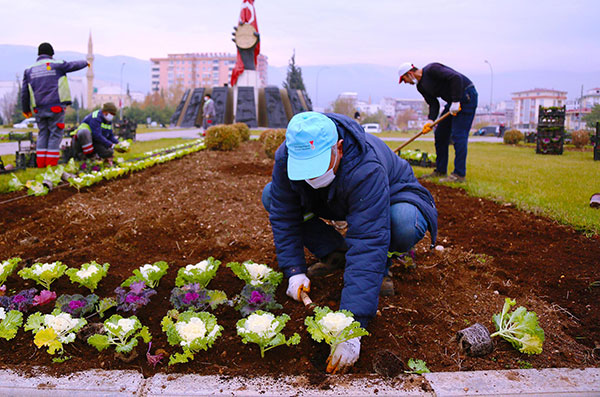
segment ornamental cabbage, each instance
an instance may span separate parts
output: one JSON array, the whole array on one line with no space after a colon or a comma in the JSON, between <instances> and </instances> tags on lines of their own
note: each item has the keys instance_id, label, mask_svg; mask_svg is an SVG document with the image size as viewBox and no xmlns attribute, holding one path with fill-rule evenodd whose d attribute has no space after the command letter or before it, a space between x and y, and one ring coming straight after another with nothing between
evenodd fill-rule
<instances>
[{"instance_id":1,"label":"ornamental cabbage","mask_svg":"<svg viewBox=\"0 0 600 397\"><path fill-rule=\"evenodd\" d=\"M274 295L274 289L265 290L259 287L254 287L248 284L243 287L241 292L234 301L237 302L235 309L239 311L243 316L247 316L259 310L268 311L280 309L283 307L280 304L276 302Z\"/></svg>"},{"instance_id":2,"label":"ornamental cabbage","mask_svg":"<svg viewBox=\"0 0 600 397\"><path fill-rule=\"evenodd\" d=\"M166 273L169 266L166 261L159 261L152 264L146 264L137 269L133 271L134 275L130 277L121 284L122 287L129 286L134 283L141 281L145 283L151 288L157 287L160 280Z\"/></svg>"},{"instance_id":3,"label":"ornamental cabbage","mask_svg":"<svg viewBox=\"0 0 600 397\"><path fill-rule=\"evenodd\" d=\"M49 354L54 354L58 351L60 356L64 353L63 344L71 343L75 340L76 334L81 328L87 324L87 320L80 318L73 318L70 314L61 312L59 309L55 309L51 314L43 314L39 312L34 313L28 318L24 328L25 332L31 330L35 335L34 342L38 348L46 345Z\"/></svg>"},{"instance_id":4,"label":"ornamental cabbage","mask_svg":"<svg viewBox=\"0 0 600 397\"><path fill-rule=\"evenodd\" d=\"M35 305L34 299L35 299L37 292L37 288L31 288L29 289L20 291L19 293L12 296L0 296L0 306L8 310L15 310L19 311L23 313L27 312L31 307Z\"/></svg>"},{"instance_id":5,"label":"ornamental cabbage","mask_svg":"<svg viewBox=\"0 0 600 397\"><path fill-rule=\"evenodd\" d=\"M298 344L300 341L300 337L296 332L287 340L281 332L290 317L285 314L275 317L272 313L264 312L259 310L252 314L248 317L237 321L237 334L242 337L242 342L245 344L249 342L259 344L262 359L265 352L275 347L285 344L289 346Z\"/></svg>"},{"instance_id":6,"label":"ornamental cabbage","mask_svg":"<svg viewBox=\"0 0 600 397\"><path fill-rule=\"evenodd\" d=\"M10 276L21 260L21 258L17 257L13 257L15 258L8 259L4 261L0 262L0 288L5 283L6 279Z\"/></svg>"},{"instance_id":7,"label":"ornamental cabbage","mask_svg":"<svg viewBox=\"0 0 600 397\"><path fill-rule=\"evenodd\" d=\"M275 271L267 265L254 263L255 262L249 260L240 264L236 262L227 263L227 267L231 268L238 278L239 278L248 284L257 287L261 287L268 290L275 290L276 288L282 280L284 274Z\"/></svg>"},{"instance_id":8,"label":"ornamental cabbage","mask_svg":"<svg viewBox=\"0 0 600 397\"><path fill-rule=\"evenodd\" d=\"M67 268L68 267L61 262L57 261L52 263L35 263L30 267L25 267L17 273L24 279L31 279L35 281L46 288L46 290L50 290L50 285L57 279L62 276Z\"/></svg>"},{"instance_id":9,"label":"ornamental cabbage","mask_svg":"<svg viewBox=\"0 0 600 397\"><path fill-rule=\"evenodd\" d=\"M8 191L11 192L16 191L20 191L24 186L24 185L14 173L11 173L11 177L8 183Z\"/></svg>"},{"instance_id":10,"label":"ornamental cabbage","mask_svg":"<svg viewBox=\"0 0 600 397\"><path fill-rule=\"evenodd\" d=\"M191 284L193 283L200 284L201 287L205 288L215 275L221 263L220 261L216 260L212 256L194 265L188 265L179 269L175 283L178 288L186 284Z\"/></svg>"},{"instance_id":11,"label":"ornamental cabbage","mask_svg":"<svg viewBox=\"0 0 600 397\"><path fill-rule=\"evenodd\" d=\"M510 309L516 304L515 300L506 297L502 312L494 315L492 319L497 331L489 336L500 336L509 342L522 353L531 354L542 354L542 347L545 337L543 329L539 326L537 316L535 312L529 312L525 307L521 306L516 309L511 313L509 313Z\"/></svg>"},{"instance_id":12,"label":"ornamental cabbage","mask_svg":"<svg viewBox=\"0 0 600 397\"><path fill-rule=\"evenodd\" d=\"M69 295L65 294L60 296L57 300L55 306L63 312L68 313L75 317L83 317L85 314L93 312L97 303L99 299L97 295L92 294L85 296L79 294Z\"/></svg>"},{"instance_id":13,"label":"ornamental cabbage","mask_svg":"<svg viewBox=\"0 0 600 397\"><path fill-rule=\"evenodd\" d=\"M28 189L28 195L41 196L48 194L49 190L45 185L38 181L27 181L26 187L27 185Z\"/></svg>"},{"instance_id":14,"label":"ornamental cabbage","mask_svg":"<svg viewBox=\"0 0 600 397\"><path fill-rule=\"evenodd\" d=\"M14 310L7 311L2 307L0 307L0 338L5 338L3 339L9 340L15 337L19 327L22 325L23 319L23 315L20 311Z\"/></svg>"},{"instance_id":15,"label":"ornamental cabbage","mask_svg":"<svg viewBox=\"0 0 600 397\"><path fill-rule=\"evenodd\" d=\"M138 318L134 316L127 318L115 314L104 322L104 328L107 334L94 334L87 339L88 344L92 345L101 351L114 344L116 353L130 353L138 344L138 338L141 337L145 343L149 343L152 337L147 327L142 325Z\"/></svg>"},{"instance_id":16,"label":"ornamental cabbage","mask_svg":"<svg viewBox=\"0 0 600 397\"><path fill-rule=\"evenodd\" d=\"M101 265L94 261L82 264L81 269L71 268L66 271L66 273L69 277L72 283L76 283L89 289L93 292L97 288L98 284L107 274L110 265L107 262Z\"/></svg>"},{"instance_id":17,"label":"ornamental cabbage","mask_svg":"<svg viewBox=\"0 0 600 397\"><path fill-rule=\"evenodd\" d=\"M117 301L118 305L117 310L128 312L131 311L134 313L140 308L144 306L150 302L150 297L156 294L155 290L150 288L146 288L146 284L142 281L132 283L129 287L129 292L122 287L118 287L114 290L117 295Z\"/></svg>"},{"instance_id":18,"label":"ornamental cabbage","mask_svg":"<svg viewBox=\"0 0 600 397\"><path fill-rule=\"evenodd\" d=\"M172 289L170 301L174 308L178 310L185 309L189 309L203 311L209 308L214 309L221 304L227 302L227 297L225 292L216 290L208 290L200 286L200 284L188 284L180 288L176 287Z\"/></svg>"},{"instance_id":19,"label":"ornamental cabbage","mask_svg":"<svg viewBox=\"0 0 600 397\"><path fill-rule=\"evenodd\" d=\"M333 311L327 307L314 307L315 316L310 316L305 319L305 324L309 333L315 341L320 342L323 340L330 345L332 355L336 348L340 343L353 338L370 334L366 330L360 327L360 323L354 320L353 314L349 311L345 310Z\"/></svg>"},{"instance_id":20,"label":"ornamental cabbage","mask_svg":"<svg viewBox=\"0 0 600 397\"><path fill-rule=\"evenodd\" d=\"M173 321L173 315L170 311L161 321L162 329L167 335L168 343L173 346L178 345L182 346L183 353L176 353L170 356L169 365L180 363L184 363L194 359L194 354L202 349L206 350L211 347L224 328L217 324L217 320L215 316L207 312L199 312L187 311L180 314L176 313L176 322Z\"/></svg>"}]
</instances>

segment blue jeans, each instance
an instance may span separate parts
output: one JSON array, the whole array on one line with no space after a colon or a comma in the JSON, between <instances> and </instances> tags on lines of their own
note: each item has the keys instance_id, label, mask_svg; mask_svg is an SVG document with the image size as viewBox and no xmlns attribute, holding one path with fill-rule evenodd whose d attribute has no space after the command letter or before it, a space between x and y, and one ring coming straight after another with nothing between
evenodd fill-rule
<instances>
[{"instance_id":1,"label":"blue jeans","mask_svg":"<svg viewBox=\"0 0 600 397\"><path fill-rule=\"evenodd\" d=\"M389 251L404 252L408 251L423 238L428 228L427 222L418 208L412 204L406 203L397 203L390 206L391 230L391 238ZM345 245L345 241L342 235L337 232L335 228L325 223L317 216L307 214L301 228L303 243L313 254L319 258L323 258L337 249ZM262 194L262 202L265 209L269 211L271 200L271 181L265 187Z\"/></svg>"},{"instance_id":2,"label":"blue jeans","mask_svg":"<svg viewBox=\"0 0 600 397\"><path fill-rule=\"evenodd\" d=\"M466 176L466 166L467 148L469 132L473 122L478 101L478 95L474 85L466 89L460 101L461 106L461 110L456 116L452 116L440 122L435 130L435 145L437 158L436 167L436 171L443 174L447 173L449 147L450 139L453 141L455 153L454 168L453 173L463 177ZM444 108L442 114L448 113L450 106L450 102Z\"/></svg>"}]
</instances>

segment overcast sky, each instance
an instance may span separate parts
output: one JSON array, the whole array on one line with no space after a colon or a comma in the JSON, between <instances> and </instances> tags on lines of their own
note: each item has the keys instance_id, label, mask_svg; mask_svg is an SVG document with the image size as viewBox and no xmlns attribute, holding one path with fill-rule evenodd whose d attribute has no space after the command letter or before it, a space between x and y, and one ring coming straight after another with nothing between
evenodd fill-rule
<instances>
[{"instance_id":1,"label":"overcast sky","mask_svg":"<svg viewBox=\"0 0 600 397\"><path fill-rule=\"evenodd\" d=\"M420 66L435 60L443 62L461 71L477 73L489 71L488 60L496 72L530 69L600 71L600 0L446 0L362 0L256 0L255 5L261 40L261 51L273 66L286 65L294 49L299 66L356 63L368 63L393 66L407 60ZM36 45L49 40L57 50L87 52L87 35L92 31L95 53L106 55L127 55L145 59L165 56L169 53L200 52L236 52L230 36L239 15L241 0L56 0L0 0L2 19L0 44Z\"/></svg>"}]
</instances>

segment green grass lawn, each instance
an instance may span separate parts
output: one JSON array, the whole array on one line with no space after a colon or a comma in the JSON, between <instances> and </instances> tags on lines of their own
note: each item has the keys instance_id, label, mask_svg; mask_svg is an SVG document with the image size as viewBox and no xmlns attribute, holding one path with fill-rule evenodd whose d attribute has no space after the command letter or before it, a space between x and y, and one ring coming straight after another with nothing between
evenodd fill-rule
<instances>
[{"instance_id":1,"label":"green grass lawn","mask_svg":"<svg viewBox=\"0 0 600 397\"><path fill-rule=\"evenodd\" d=\"M165 148L189 141L188 139L174 138L170 138L168 139L164 139L141 142L135 142L132 144L130 152L119 154L118 152L116 157L122 157L126 160L133 158L139 157L145 152L161 148ZM36 174L43 172L43 169L27 168L29 169L14 171L23 184L25 181L34 179ZM0 177L0 194L8 192L8 182L11 177L10 174L2 174ZM14 164L15 159L15 155L3 155L2 158L5 164Z\"/></svg>"},{"instance_id":2,"label":"green grass lawn","mask_svg":"<svg viewBox=\"0 0 600 397\"><path fill-rule=\"evenodd\" d=\"M561 223L568 224L587 233L600 234L600 210L590 208L589 203L591 195L600 192L600 162L593 160L593 152L583 152L565 151L563 155L536 155L534 146L518 147L496 143L470 142L467 160L467 183L454 185L464 188L471 195L489 198L503 203L514 203L518 208L528 210L538 214L547 216ZM409 145L407 149L418 149L431 153L435 153L433 142L417 141ZM429 168L414 167L415 175L419 176L432 172ZM449 173L453 171L454 150L450 147ZM398 147L399 143L390 142L392 148Z\"/></svg>"}]
</instances>

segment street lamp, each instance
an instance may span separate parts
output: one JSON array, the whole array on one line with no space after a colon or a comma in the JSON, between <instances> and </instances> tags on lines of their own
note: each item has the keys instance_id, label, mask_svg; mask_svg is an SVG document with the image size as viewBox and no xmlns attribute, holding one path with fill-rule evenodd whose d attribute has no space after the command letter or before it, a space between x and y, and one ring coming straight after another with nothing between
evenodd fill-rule
<instances>
[{"instance_id":1,"label":"street lamp","mask_svg":"<svg viewBox=\"0 0 600 397\"><path fill-rule=\"evenodd\" d=\"M329 68L328 66L323 66L317 71L316 82L316 91L315 102L317 108L318 106L318 97L319 75L322 70Z\"/></svg>"},{"instance_id":2,"label":"street lamp","mask_svg":"<svg viewBox=\"0 0 600 397\"><path fill-rule=\"evenodd\" d=\"M490 68L491 76L491 81L490 100L490 119L491 117L493 102L493 71L491 63L487 60L483 61L488 64Z\"/></svg>"},{"instance_id":3,"label":"street lamp","mask_svg":"<svg viewBox=\"0 0 600 397\"><path fill-rule=\"evenodd\" d=\"M122 120L122 85L123 75L123 71L125 64L125 62L123 62L121 66L120 75L120 89L119 108L120 108L119 119Z\"/></svg>"}]
</instances>

